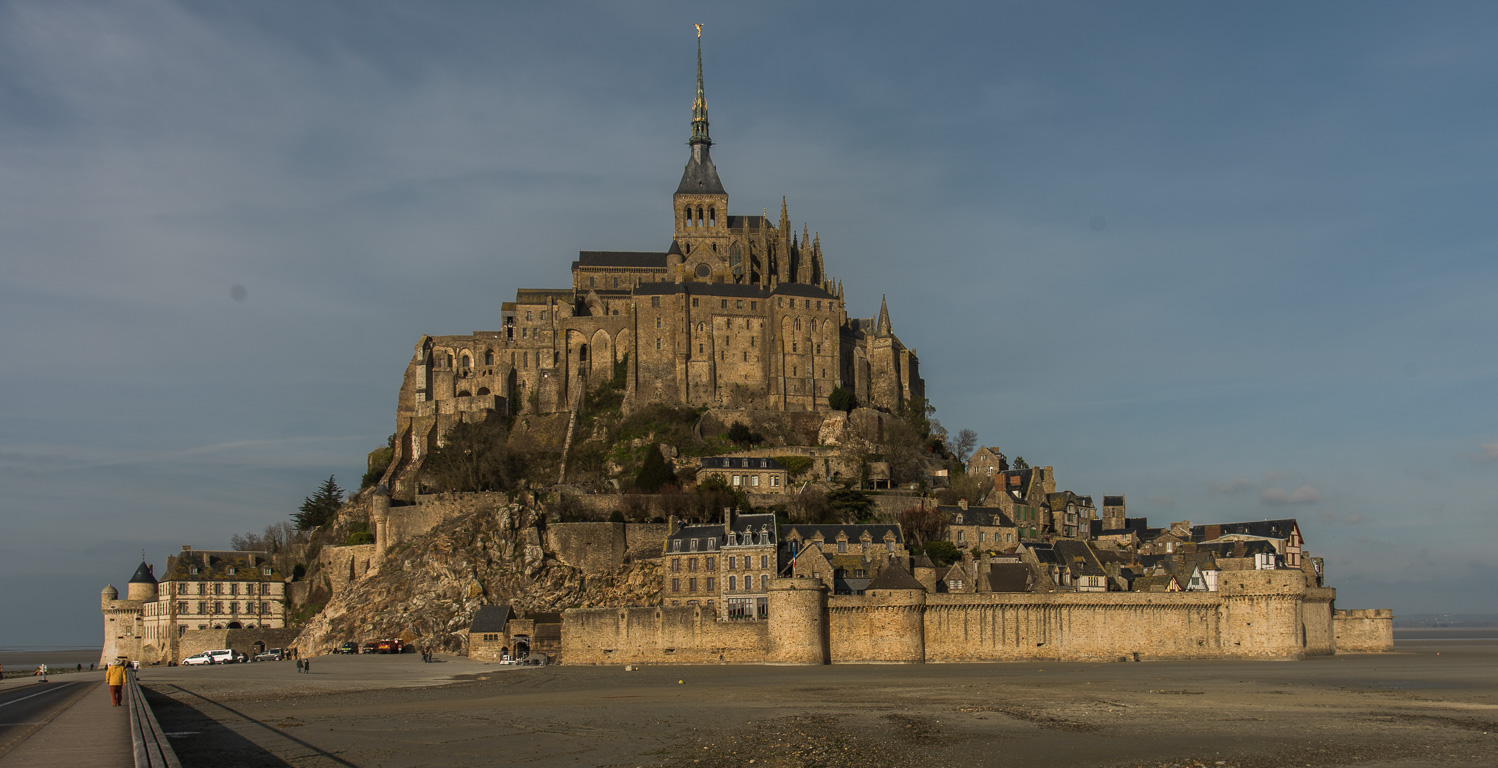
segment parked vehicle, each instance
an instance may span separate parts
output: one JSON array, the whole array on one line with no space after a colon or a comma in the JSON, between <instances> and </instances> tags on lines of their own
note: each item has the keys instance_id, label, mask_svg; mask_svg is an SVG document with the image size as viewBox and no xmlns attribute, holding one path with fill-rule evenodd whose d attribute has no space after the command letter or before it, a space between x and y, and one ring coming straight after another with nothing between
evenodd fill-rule
<instances>
[{"instance_id":1,"label":"parked vehicle","mask_svg":"<svg viewBox=\"0 0 1498 768\"><path fill-rule=\"evenodd\" d=\"M237 654L233 649L219 649L204 652L210 660L209 664L222 664L235 663L241 660L242 654Z\"/></svg>"},{"instance_id":2,"label":"parked vehicle","mask_svg":"<svg viewBox=\"0 0 1498 768\"><path fill-rule=\"evenodd\" d=\"M401 652L402 648L400 641L396 640L382 640L377 642L377 652L383 654L395 653L397 654Z\"/></svg>"},{"instance_id":3,"label":"parked vehicle","mask_svg":"<svg viewBox=\"0 0 1498 768\"><path fill-rule=\"evenodd\" d=\"M198 653L184 658L181 664L185 666L200 665L208 665L214 663L207 653Z\"/></svg>"},{"instance_id":4,"label":"parked vehicle","mask_svg":"<svg viewBox=\"0 0 1498 768\"><path fill-rule=\"evenodd\" d=\"M272 648L253 657L252 661L259 662L259 661L282 660L286 657L283 649L279 648Z\"/></svg>"},{"instance_id":5,"label":"parked vehicle","mask_svg":"<svg viewBox=\"0 0 1498 768\"><path fill-rule=\"evenodd\" d=\"M334 650L334 654L355 654L359 653L359 645L353 641L347 641Z\"/></svg>"},{"instance_id":6,"label":"parked vehicle","mask_svg":"<svg viewBox=\"0 0 1498 768\"><path fill-rule=\"evenodd\" d=\"M364 643L361 647L361 653L368 654L372 654L378 652L378 643L372 641Z\"/></svg>"}]
</instances>

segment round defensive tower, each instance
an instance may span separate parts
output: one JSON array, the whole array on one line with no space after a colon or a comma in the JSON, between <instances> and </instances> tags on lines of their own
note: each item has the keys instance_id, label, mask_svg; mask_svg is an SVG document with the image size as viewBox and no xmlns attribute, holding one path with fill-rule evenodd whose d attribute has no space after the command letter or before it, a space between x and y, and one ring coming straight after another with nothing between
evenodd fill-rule
<instances>
[{"instance_id":1,"label":"round defensive tower","mask_svg":"<svg viewBox=\"0 0 1498 768\"><path fill-rule=\"evenodd\" d=\"M118 599L119 592L112 584L108 584L101 592L101 609L107 609L112 602Z\"/></svg>"},{"instance_id":2,"label":"round defensive tower","mask_svg":"<svg viewBox=\"0 0 1498 768\"><path fill-rule=\"evenodd\" d=\"M820 579L777 578L770 582L768 600L768 643L766 661L773 664L828 664L827 592Z\"/></svg>"},{"instance_id":3,"label":"round defensive tower","mask_svg":"<svg viewBox=\"0 0 1498 768\"><path fill-rule=\"evenodd\" d=\"M923 585L897 563L889 563L869 584L865 592L871 617L868 627L868 653L871 660L898 663L923 663L925 659L924 636L924 611L926 603L926 591Z\"/></svg>"},{"instance_id":4,"label":"round defensive tower","mask_svg":"<svg viewBox=\"0 0 1498 768\"><path fill-rule=\"evenodd\" d=\"M158 583L152 572L151 566L143 561L136 570L127 586L127 599L134 601L149 602L155 602L158 594Z\"/></svg>"}]
</instances>

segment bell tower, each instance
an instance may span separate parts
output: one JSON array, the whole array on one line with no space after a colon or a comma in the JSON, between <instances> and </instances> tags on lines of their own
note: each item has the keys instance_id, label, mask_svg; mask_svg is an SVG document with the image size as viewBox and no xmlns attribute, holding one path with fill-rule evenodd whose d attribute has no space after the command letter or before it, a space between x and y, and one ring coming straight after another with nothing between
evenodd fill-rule
<instances>
[{"instance_id":1,"label":"bell tower","mask_svg":"<svg viewBox=\"0 0 1498 768\"><path fill-rule=\"evenodd\" d=\"M698 43L696 91L692 111L692 132L688 143L691 153L678 188L673 196L675 229L673 238L683 253L684 279L689 281L720 282L730 280L727 263L729 238L727 210L728 198L711 158L708 114L703 85L701 43L701 24L697 28Z\"/></svg>"}]
</instances>

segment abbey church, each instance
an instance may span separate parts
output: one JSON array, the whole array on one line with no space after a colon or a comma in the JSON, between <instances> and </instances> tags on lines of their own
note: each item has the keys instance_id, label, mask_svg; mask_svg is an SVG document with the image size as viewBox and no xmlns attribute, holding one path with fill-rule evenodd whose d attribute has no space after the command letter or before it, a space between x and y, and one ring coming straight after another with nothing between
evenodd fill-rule
<instances>
[{"instance_id":1,"label":"abbey church","mask_svg":"<svg viewBox=\"0 0 1498 768\"><path fill-rule=\"evenodd\" d=\"M924 396L916 355L896 338L884 303L875 319L849 317L841 284L826 273L819 236L794 231L783 198L778 223L763 215L731 215L727 192L712 159L699 38L696 93L692 109L690 155L672 199L672 235L664 252L583 251L573 263L570 288L517 290L514 301L501 304L500 330L421 338L407 368L399 402L397 428L404 454L417 459L456 421L484 418L489 414L550 413L573 411L588 388L623 381L626 407L655 403L751 410L810 411L829 409L828 396L839 386L854 394L859 404L894 410L913 396Z\"/></svg>"}]
</instances>

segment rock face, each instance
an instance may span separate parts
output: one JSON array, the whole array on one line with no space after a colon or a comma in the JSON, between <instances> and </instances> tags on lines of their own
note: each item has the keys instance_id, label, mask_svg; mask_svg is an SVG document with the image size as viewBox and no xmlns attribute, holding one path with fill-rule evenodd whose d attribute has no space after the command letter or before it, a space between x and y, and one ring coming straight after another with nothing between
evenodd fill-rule
<instances>
[{"instance_id":1,"label":"rock face","mask_svg":"<svg viewBox=\"0 0 1498 768\"><path fill-rule=\"evenodd\" d=\"M628 560L609 573L588 573L562 563L545 547L544 521L537 510L516 502L496 510L481 510L445 522L419 538L391 547L380 567L355 580L331 598L322 611L303 627L296 644L305 653L326 652L349 640L363 642L379 638L395 638L449 652L464 651L467 629L480 605L509 604L521 613L559 611L573 607L602 607L645 604L653 600L659 587L659 560L646 558Z\"/></svg>"}]
</instances>

